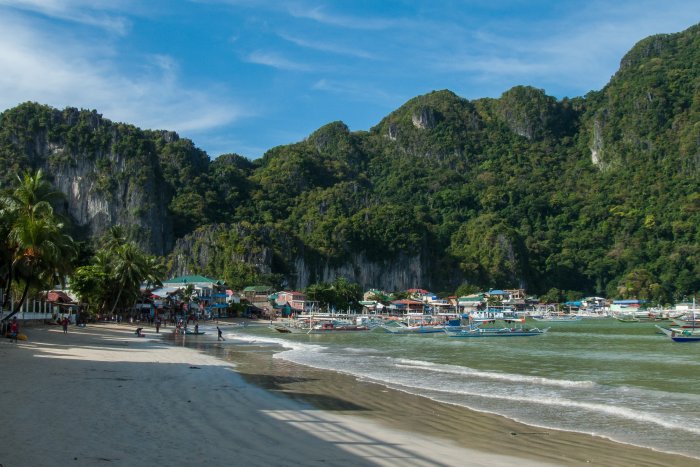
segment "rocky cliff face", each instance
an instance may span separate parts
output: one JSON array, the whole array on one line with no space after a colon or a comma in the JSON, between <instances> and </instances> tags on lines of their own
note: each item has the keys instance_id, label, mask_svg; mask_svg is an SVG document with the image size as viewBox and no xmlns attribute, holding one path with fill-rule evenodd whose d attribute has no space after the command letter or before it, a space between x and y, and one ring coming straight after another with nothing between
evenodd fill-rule
<instances>
[{"instance_id":1,"label":"rocky cliff face","mask_svg":"<svg viewBox=\"0 0 700 467\"><path fill-rule=\"evenodd\" d=\"M154 254L164 254L172 248L173 240L171 222L168 216L169 191L164 188L156 149L150 136L131 126L116 124L104 119L97 113L68 108L62 111L29 103L3 114L0 126L3 142L11 148L9 159L23 161L17 169L31 170L42 169L57 189L66 196L62 209L72 220L76 228L75 235L85 239L100 237L110 226L123 225L143 247Z\"/></svg>"},{"instance_id":2,"label":"rocky cliff face","mask_svg":"<svg viewBox=\"0 0 700 467\"><path fill-rule=\"evenodd\" d=\"M381 263L369 261L364 255L359 254L339 265L335 265L328 261L311 262L300 256L295 258L293 262L294 276L296 280L295 287L301 289L318 282L331 282L337 277L344 277L366 288L373 287L381 287L385 290L405 290L421 283L430 288L430 276L425 263L419 255L413 256L401 255L391 262Z\"/></svg>"},{"instance_id":3,"label":"rocky cliff face","mask_svg":"<svg viewBox=\"0 0 700 467\"><path fill-rule=\"evenodd\" d=\"M364 254L358 253L341 262L336 261L305 250L296 240L280 232L238 224L218 224L204 227L176 241L175 247L169 257L169 271L172 276L204 273L223 280L232 273L240 274L242 267L251 267L250 271L260 277L284 271L284 286L294 289L303 289L312 284L320 282L331 282L337 277L342 276L365 287L381 287L387 290L403 290L421 284L427 287L431 286L430 262L421 252L413 255L399 254L394 260L382 262L369 260Z\"/></svg>"}]
</instances>

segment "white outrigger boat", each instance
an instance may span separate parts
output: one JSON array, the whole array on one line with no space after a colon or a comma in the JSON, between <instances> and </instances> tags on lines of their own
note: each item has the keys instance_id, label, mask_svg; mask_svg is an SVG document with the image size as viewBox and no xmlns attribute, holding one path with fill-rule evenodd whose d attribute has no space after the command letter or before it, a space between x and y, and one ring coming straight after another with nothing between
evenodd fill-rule
<instances>
[{"instance_id":1,"label":"white outrigger boat","mask_svg":"<svg viewBox=\"0 0 700 467\"><path fill-rule=\"evenodd\" d=\"M465 329L455 332L446 332L449 337L501 337L519 337L543 335L550 329L548 328L543 329L535 328L518 327L510 328L482 328L478 327L470 330Z\"/></svg>"},{"instance_id":2,"label":"white outrigger boat","mask_svg":"<svg viewBox=\"0 0 700 467\"><path fill-rule=\"evenodd\" d=\"M532 320L543 322L575 322L583 320L583 316L573 314L557 313L552 313L539 316L532 316Z\"/></svg>"}]
</instances>

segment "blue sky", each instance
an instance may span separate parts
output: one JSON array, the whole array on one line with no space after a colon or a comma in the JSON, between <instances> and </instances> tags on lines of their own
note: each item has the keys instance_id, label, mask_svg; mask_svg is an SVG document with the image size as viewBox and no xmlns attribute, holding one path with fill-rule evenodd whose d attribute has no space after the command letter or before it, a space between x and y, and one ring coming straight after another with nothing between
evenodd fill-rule
<instances>
[{"instance_id":1,"label":"blue sky","mask_svg":"<svg viewBox=\"0 0 700 467\"><path fill-rule=\"evenodd\" d=\"M299 141L327 122L342 120L353 130L367 130L412 97L446 88L465 98L497 97L516 84L533 85L558 98L580 96L603 87L615 72L623 55L638 41L652 34L679 32L700 21L700 3L696 0L543 1L507 0L446 1L434 0L147 0L0 0L0 111L30 100L62 109L67 106L96 110L107 118L145 128L175 130L214 157L230 151L254 159L275 146Z\"/></svg>"}]
</instances>

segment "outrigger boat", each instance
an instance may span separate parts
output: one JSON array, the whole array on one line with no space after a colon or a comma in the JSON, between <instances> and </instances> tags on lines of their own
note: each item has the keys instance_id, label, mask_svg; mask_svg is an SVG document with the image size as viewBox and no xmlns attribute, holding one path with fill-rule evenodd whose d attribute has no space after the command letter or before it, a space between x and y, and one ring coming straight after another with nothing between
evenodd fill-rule
<instances>
[{"instance_id":1,"label":"outrigger boat","mask_svg":"<svg viewBox=\"0 0 700 467\"><path fill-rule=\"evenodd\" d=\"M270 328L277 331L281 333L301 333L302 329L301 328L291 327L284 324L273 324L269 326ZM304 330L305 333L308 330Z\"/></svg>"},{"instance_id":2,"label":"outrigger boat","mask_svg":"<svg viewBox=\"0 0 700 467\"><path fill-rule=\"evenodd\" d=\"M385 324L381 326L384 331L391 334L430 334L443 332L446 326L444 325L415 325L413 326L400 323L393 325Z\"/></svg>"},{"instance_id":3,"label":"outrigger boat","mask_svg":"<svg viewBox=\"0 0 700 467\"><path fill-rule=\"evenodd\" d=\"M683 315L677 318L673 318L673 322L679 327L687 329L700 329L700 314L695 311L691 311L690 315Z\"/></svg>"},{"instance_id":4,"label":"outrigger boat","mask_svg":"<svg viewBox=\"0 0 700 467\"><path fill-rule=\"evenodd\" d=\"M371 327L364 325L354 324L348 321L338 320L327 322L322 322L311 327L307 332L309 334L321 334L339 332L350 332L369 331Z\"/></svg>"},{"instance_id":5,"label":"outrigger boat","mask_svg":"<svg viewBox=\"0 0 700 467\"><path fill-rule=\"evenodd\" d=\"M575 322L580 321L584 318L582 316L569 314L559 313L553 313L540 316L532 316L532 319L542 322Z\"/></svg>"},{"instance_id":6,"label":"outrigger boat","mask_svg":"<svg viewBox=\"0 0 700 467\"><path fill-rule=\"evenodd\" d=\"M662 333L671 338L675 342L700 342L700 332L695 332L689 329L667 328L662 327L658 325L655 325Z\"/></svg>"},{"instance_id":7,"label":"outrigger boat","mask_svg":"<svg viewBox=\"0 0 700 467\"><path fill-rule=\"evenodd\" d=\"M619 314L614 316L616 320L626 323L636 322L640 322L639 318L632 314Z\"/></svg>"},{"instance_id":8,"label":"outrigger boat","mask_svg":"<svg viewBox=\"0 0 700 467\"><path fill-rule=\"evenodd\" d=\"M686 329L700 329L700 311L697 310L695 304L695 298L693 298L692 307L685 313L673 319L673 322L679 327Z\"/></svg>"},{"instance_id":9,"label":"outrigger boat","mask_svg":"<svg viewBox=\"0 0 700 467\"><path fill-rule=\"evenodd\" d=\"M445 332L450 337L518 337L544 335L550 328L543 329L518 327L520 328L477 328L469 330L465 329L459 331Z\"/></svg>"},{"instance_id":10,"label":"outrigger boat","mask_svg":"<svg viewBox=\"0 0 700 467\"><path fill-rule=\"evenodd\" d=\"M279 322L271 323L268 327L280 333L291 334L289 333L319 334L333 332L362 331L369 331L373 327L365 320L355 323L347 319L342 319L337 317L309 315L307 316L301 316L295 319L280 320Z\"/></svg>"},{"instance_id":11,"label":"outrigger boat","mask_svg":"<svg viewBox=\"0 0 700 467\"><path fill-rule=\"evenodd\" d=\"M444 330L449 337L515 337L534 336L543 334L547 332L549 328L544 329L524 327L525 317L507 317L498 319L498 321L502 321L507 325L502 327L480 327L484 324L493 323L497 320L483 321L473 324L465 329L453 330ZM520 324L518 327L515 323Z\"/></svg>"}]
</instances>

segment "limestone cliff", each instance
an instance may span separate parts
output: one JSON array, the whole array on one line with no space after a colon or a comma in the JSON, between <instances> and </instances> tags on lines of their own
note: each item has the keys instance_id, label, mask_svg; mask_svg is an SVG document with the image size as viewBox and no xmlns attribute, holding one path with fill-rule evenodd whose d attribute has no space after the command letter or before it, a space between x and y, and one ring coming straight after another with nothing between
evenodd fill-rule
<instances>
[{"instance_id":1,"label":"limestone cliff","mask_svg":"<svg viewBox=\"0 0 700 467\"><path fill-rule=\"evenodd\" d=\"M11 168L3 177L3 184L11 183L10 178L21 171L42 169L57 189L65 195L62 211L74 222L74 236L84 239L97 238L110 227L116 225L123 225L143 247L155 254L163 254L172 248L173 240L172 225L167 209L172 195L162 177L153 133L144 132L130 125L115 124L96 113L69 108L61 111L29 102L2 114L0 121L0 140L4 149L1 157L6 166ZM169 139L177 138L176 134L167 134Z\"/></svg>"}]
</instances>

